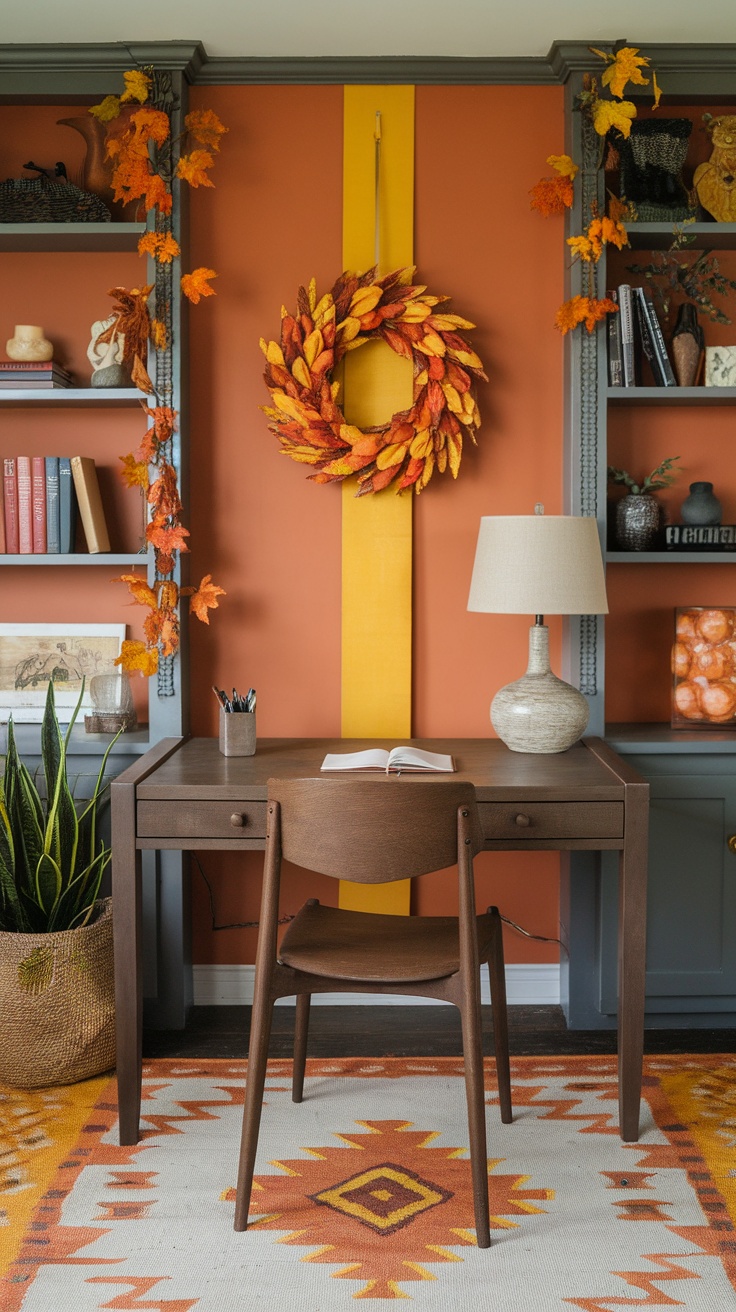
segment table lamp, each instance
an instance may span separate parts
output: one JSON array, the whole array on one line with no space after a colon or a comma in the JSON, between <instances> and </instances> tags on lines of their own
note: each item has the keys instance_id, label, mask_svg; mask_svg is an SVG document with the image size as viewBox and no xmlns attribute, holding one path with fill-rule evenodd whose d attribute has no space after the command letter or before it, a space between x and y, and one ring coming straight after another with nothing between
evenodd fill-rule
<instances>
[{"instance_id":1,"label":"table lamp","mask_svg":"<svg viewBox=\"0 0 736 1312\"><path fill-rule=\"evenodd\" d=\"M499 737L511 750L534 753L563 752L579 739L588 724L589 707L580 691L555 676L550 669L548 628L544 623L544 614L604 614L608 612L602 559L596 521L593 517L545 516L540 505L531 516L490 516L481 518L468 603L468 610L509 614L532 613L536 619L530 629L528 670L524 676L498 691L491 704L491 722Z\"/></svg>"}]
</instances>

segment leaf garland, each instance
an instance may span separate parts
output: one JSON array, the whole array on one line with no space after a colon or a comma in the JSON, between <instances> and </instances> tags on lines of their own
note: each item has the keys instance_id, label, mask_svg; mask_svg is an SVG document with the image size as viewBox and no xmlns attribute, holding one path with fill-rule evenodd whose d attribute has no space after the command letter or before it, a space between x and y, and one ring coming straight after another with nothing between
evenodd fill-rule
<instances>
[{"instance_id":1,"label":"leaf garland","mask_svg":"<svg viewBox=\"0 0 736 1312\"><path fill-rule=\"evenodd\" d=\"M610 196L607 215L599 215L597 203L592 204L589 224L583 233L566 239L573 259L579 259L584 266L584 291L563 303L555 317L555 325L563 335L582 323L590 334L607 314L618 312L618 305L608 297L597 297L595 267L605 246L610 243L620 249L629 245L625 221L633 216L626 202ZM587 116L595 132L601 139L600 167L604 141L612 133L628 139L637 110L634 103L623 99L627 84L649 86L650 80L642 71L650 66L649 58L639 54L639 48L619 43L610 52L594 47L589 49L607 65L600 76L600 87L607 89L611 96L602 96L596 76L585 73L582 92L577 99L577 109ZM574 198L573 184L579 168L570 157L550 155L546 160L556 172L556 177L541 179L531 190L531 207L546 217L562 213L572 207ZM658 109L661 93L655 73L652 69L651 83L654 109Z\"/></svg>"},{"instance_id":2,"label":"leaf garland","mask_svg":"<svg viewBox=\"0 0 736 1312\"><path fill-rule=\"evenodd\" d=\"M125 670L151 676L159 669L159 659L174 656L180 643L179 600L189 596L190 612L205 624L224 591L206 574L197 587L180 587L173 578L177 553L186 552L189 532L181 522L182 505L171 455L172 441L177 425L177 412L165 403L149 375L146 363L149 342L155 352L168 350L171 344L164 317L150 314L147 304L156 284L136 288L113 287L109 293L114 299L112 322L101 340L123 337L123 360L130 365L133 384L156 404L142 403L149 424L137 450L121 458L124 484L140 488L148 506L146 538L154 553L155 577L152 586L139 574L125 574L114 580L126 584L134 603L147 607L143 641L124 641L118 662ZM169 109L150 102L157 96L154 72L138 69L124 73L125 90L120 97L109 96L89 111L107 126L106 154L113 164L112 183L115 199L153 216L153 224L138 242L139 254L151 257L159 267L171 265L181 253L170 227L175 177L194 187L214 185L208 175L226 129L211 109L194 110L185 116L183 133L173 138ZM202 267L180 277L180 290L193 304L215 292L210 283L216 271Z\"/></svg>"},{"instance_id":3,"label":"leaf garland","mask_svg":"<svg viewBox=\"0 0 736 1312\"><path fill-rule=\"evenodd\" d=\"M316 470L309 477L318 483L329 483L358 474L358 496L378 492L393 483L398 493L412 487L419 494L436 471L457 477L465 434L475 443L480 420L473 381L487 378L480 360L462 334L476 325L456 315L437 311L436 307L450 298L428 294L426 286L413 284L413 266L377 278L375 267L360 275L343 272L330 291L317 300L315 279L298 290L296 314L282 310L280 341L259 341L267 362L264 377L274 405L262 407L285 455ZM372 340L384 340L395 353L413 362L413 404L382 425L362 429L347 422L338 402L340 384L332 379L334 370L347 353Z\"/></svg>"}]
</instances>

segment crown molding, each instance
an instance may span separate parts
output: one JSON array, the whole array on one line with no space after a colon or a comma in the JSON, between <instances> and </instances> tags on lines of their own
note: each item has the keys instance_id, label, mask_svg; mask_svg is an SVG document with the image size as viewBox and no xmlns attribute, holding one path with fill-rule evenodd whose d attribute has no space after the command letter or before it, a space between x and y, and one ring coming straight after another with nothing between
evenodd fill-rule
<instances>
[{"instance_id":1,"label":"crown molding","mask_svg":"<svg viewBox=\"0 0 736 1312\"><path fill-rule=\"evenodd\" d=\"M386 56L347 57L276 57L272 58L226 57L208 58L195 78L196 84L347 84L370 85L376 84L441 85L523 84L530 85L554 83L557 79L545 57L511 57L507 58Z\"/></svg>"},{"instance_id":2,"label":"crown molding","mask_svg":"<svg viewBox=\"0 0 736 1312\"><path fill-rule=\"evenodd\" d=\"M138 42L0 45L0 99L62 95L76 92L80 94L111 91L110 79L131 68L150 65L182 74L187 81L194 82L208 59L202 42L188 41Z\"/></svg>"}]
</instances>

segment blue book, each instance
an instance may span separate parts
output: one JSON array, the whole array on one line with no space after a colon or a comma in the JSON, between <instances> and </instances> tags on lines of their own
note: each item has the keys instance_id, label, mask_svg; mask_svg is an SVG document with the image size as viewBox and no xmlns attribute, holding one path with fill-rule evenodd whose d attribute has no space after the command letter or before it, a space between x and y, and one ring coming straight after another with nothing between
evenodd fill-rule
<instances>
[{"instance_id":1,"label":"blue book","mask_svg":"<svg viewBox=\"0 0 736 1312\"><path fill-rule=\"evenodd\" d=\"M59 457L59 550L61 554L73 553L75 549L76 533L77 505L70 458L66 457Z\"/></svg>"},{"instance_id":2,"label":"blue book","mask_svg":"<svg viewBox=\"0 0 736 1312\"><path fill-rule=\"evenodd\" d=\"M50 554L58 554L60 550L59 480L59 457L45 457L46 520L46 551Z\"/></svg>"}]
</instances>

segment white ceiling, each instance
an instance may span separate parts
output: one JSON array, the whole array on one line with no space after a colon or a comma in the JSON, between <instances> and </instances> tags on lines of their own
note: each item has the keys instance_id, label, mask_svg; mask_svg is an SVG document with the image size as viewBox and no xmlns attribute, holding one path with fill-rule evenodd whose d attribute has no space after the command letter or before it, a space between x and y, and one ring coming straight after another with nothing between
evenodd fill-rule
<instances>
[{"instance_id":1,"label":"white ceiling","mask_svg":"<svg viewBox=\"0 0 736 1312\"><path fill-rule=\"evenodd\" d=\"M546 55L554 40L612 42L621 38L641 47L654 43L736 43L736 0L618 0L607 8L578 0L118 0L36 0L28 5L19 0L1 0L0 40L1 44L185 40L202 41L209 56L501 56Z\"/></svg>"}]
</instances>

